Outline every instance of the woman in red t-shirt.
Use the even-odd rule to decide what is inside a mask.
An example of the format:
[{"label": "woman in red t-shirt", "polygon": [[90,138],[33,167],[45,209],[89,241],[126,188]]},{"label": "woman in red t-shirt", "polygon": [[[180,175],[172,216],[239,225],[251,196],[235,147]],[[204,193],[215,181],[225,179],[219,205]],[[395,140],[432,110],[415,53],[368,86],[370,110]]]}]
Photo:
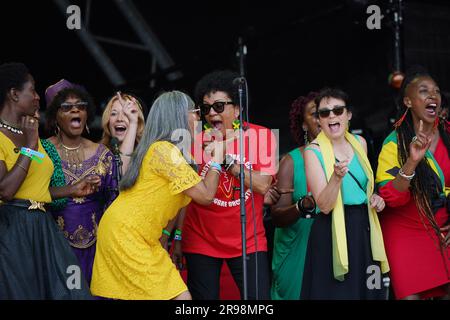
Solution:
[{"label": "woman in red t-shirt", "polygon": [[[186,260],[188,277],[187,284],[194,299],[219,299],[220,270],[225,260],[243,297],[242,247],[239,182],[240,165],[225,166],[220,176],[219,186],[213,203],[208,206],[193,204],[188,206],[183,228],[182,247]],[[267,256],[267,244],[263,222],[263,207],[264,195],[270,188],[275,170],[274,156],[275,156],[274,137],[269,129],[245,122],[244,141],[246,230],[246,251],[248,255],[247,267],[248,271],[248,299],[270,299],[269,267]],[[201,135],[204,147],[211,136],[218,140],[235,136],[239,125],[238,85],[232,81],[240,75],[230,71],[217,71],[204,76],[196,86],[196,101],[199,105],[201,114],[206,121],[208,130]],[[200,157],[194,146],[194,157],[199,165],[199,174],[204,175],[210,165],[208,159]],[[235,140],[227,150],[227,159],[239,160],[239,144]],[[250,172],[251,168],[253,192],[249,189],[250,183]],[[252,193],[255,207],[252,209]],[[200,142],[198,138],[194,144],[199,145]]]}]

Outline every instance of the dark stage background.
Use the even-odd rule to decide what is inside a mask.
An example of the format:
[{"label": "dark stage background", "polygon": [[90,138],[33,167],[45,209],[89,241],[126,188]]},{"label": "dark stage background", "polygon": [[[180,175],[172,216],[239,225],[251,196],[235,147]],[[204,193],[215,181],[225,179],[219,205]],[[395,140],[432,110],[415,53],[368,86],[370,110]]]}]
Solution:
[{"label": "dark stage background", "polygon": [[[53,0],[33,1],[16,0],[2,3],[0,25],[2,44],[0,52],[0,62],[19,61],[27,65],[36,79],[38,91],[41,96],[41,109],[45,109],[44,89],[62,78],[83,84],[95,98],[100,116],[106,99],[118,89],[129,90],[137,94],[150,106],[158,91],[176,88],[191,94],[197,80],[206,73],[216,69],[230,68],[239,71],[239,65],[236,56],[239,36],[243,38],[248,50],[245,63],[250,97],[250,116],[252,121],[273,128],[280,128],[280,153],[286,152],[295,146],[289,131],[288,114],[291,102],[297,97],[327,85],[341,87],[350,94],[355,111],[352,128],[362,130],[376,150],[390,128],[389,117],[395,114],[394,98],[395,90],[388,85],[388,76],[394,69],[394,62],[392,17],[384,11],[390,7],[390,1],[272,1],[268,2],[240,1],[201,2],[197,1],[150,1],[138,0],[132,1],[175,62],[173,70],[182,72],[182,77],[174,81],[166,80],[166,70],[159,69],[155,75],[151,75],[151,59],[147,52],[101,43],[102,47],[127,81],[123,86],[117,87],[110,82],[77,35],[77,31],[67,30],[66,19]],[[403,16],[403,66],[422,64],[434,74],[443,91],[450,91],[450,1],[411,1],[405,0]],[[90,1],[89,30],[94,34],[139,43],[138,38],[117,7],[116,1]],[[369,30],[366,25],[367,18],[366,7],[371,4],[378,4],[385,14],[379,30]],[[79,6],[84,20],[89,1],[71,1]],[[154,87],[149,86],[152,79]]]}]

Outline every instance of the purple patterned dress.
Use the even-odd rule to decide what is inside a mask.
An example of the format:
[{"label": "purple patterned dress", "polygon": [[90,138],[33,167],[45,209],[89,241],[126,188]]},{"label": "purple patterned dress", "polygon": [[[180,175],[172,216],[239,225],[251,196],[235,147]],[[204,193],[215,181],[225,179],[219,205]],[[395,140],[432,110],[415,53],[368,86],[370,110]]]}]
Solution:
[{"label": "purple patterned dress", "polygon": [[64,236],[68,240],[78,259],[82,270],[89,284],[91,280],[93,263],[95,254],[97,228],[100,220],[106,208],[110,205],[117,195],[117,181],[114,179],[116,171],[113,160],[113,154],[104,145],[100,144],[95,153],[91,158],[87,159],[78,167],[74,168],[69,168],[67,161],[61,160],[63,170],[65,178],[66,185],[70,185],[75,183],[85,177],[91,175],[98,175],[101,179],[101,184],[99,191],[86,197],[78,198],[68,198],[67,206],[62,210],[52,212],[55,219],[59,227],[63,232]]}]

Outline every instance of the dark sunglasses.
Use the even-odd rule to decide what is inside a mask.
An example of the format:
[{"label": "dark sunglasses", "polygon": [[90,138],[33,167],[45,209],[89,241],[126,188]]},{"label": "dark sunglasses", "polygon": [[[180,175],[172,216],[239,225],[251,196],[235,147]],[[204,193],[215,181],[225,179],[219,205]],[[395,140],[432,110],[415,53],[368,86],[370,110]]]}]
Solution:
[{"label": "dark sunglasses", "polygon": [[64,112],[68,112],[71,111],[73,107],[77,107],[76,108],[81,111],[85,111],[87,109],[88,103],[83,101],[75,103],[69,103],[65,102],[60,105],[60,109]]},{"label": "dark sunglasses", "polygon": [[329,117],[331,112],[333,112],[334,115],[338,116],[342,115],[346,106],[334,106],[334,108],[330,109],[326,109],[318,110],[317,115],[321,118],[325,118]]},{"label": "dark sunglasses", "polygon": [[223,112],[226,105],[231,104],[233,105],[235,103],[231,101],[226,102],[218,101],[216,102],[215,102],[211,105],[207,104],[203,104],[199,106],[201,113],[204,116],[208,115],[210,112],[211,108],[213,108],[215,112],[220,113],[222,113]]}]

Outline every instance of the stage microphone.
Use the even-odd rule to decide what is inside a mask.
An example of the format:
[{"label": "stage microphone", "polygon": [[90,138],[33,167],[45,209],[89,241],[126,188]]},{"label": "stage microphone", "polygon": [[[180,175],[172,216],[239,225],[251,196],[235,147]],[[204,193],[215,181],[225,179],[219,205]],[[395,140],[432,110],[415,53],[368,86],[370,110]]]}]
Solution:
[{"label": "stage microphone", "polygon": [[232,85],[237,85],[244,84],[246,80],[245,77],[238,77],[234,79],[232,83],[234,84]]},{"label": "stage microphone", "polygon": [[116,137],[112,137],[110,143],[113,155],[114,155],[114,162],[116,169],[116,174],[114,178],[116,179],[118,185],[122,175],[122,161],[120,155],[119,142],[117,138]]},{"label": "stage microphone", "polygon": [[111,152],[112,151],[114,155],[119,155],[120,157],[119,143],[118,139],[116,137],[112,137],[110,143],[110,144],[112,148]]}]

